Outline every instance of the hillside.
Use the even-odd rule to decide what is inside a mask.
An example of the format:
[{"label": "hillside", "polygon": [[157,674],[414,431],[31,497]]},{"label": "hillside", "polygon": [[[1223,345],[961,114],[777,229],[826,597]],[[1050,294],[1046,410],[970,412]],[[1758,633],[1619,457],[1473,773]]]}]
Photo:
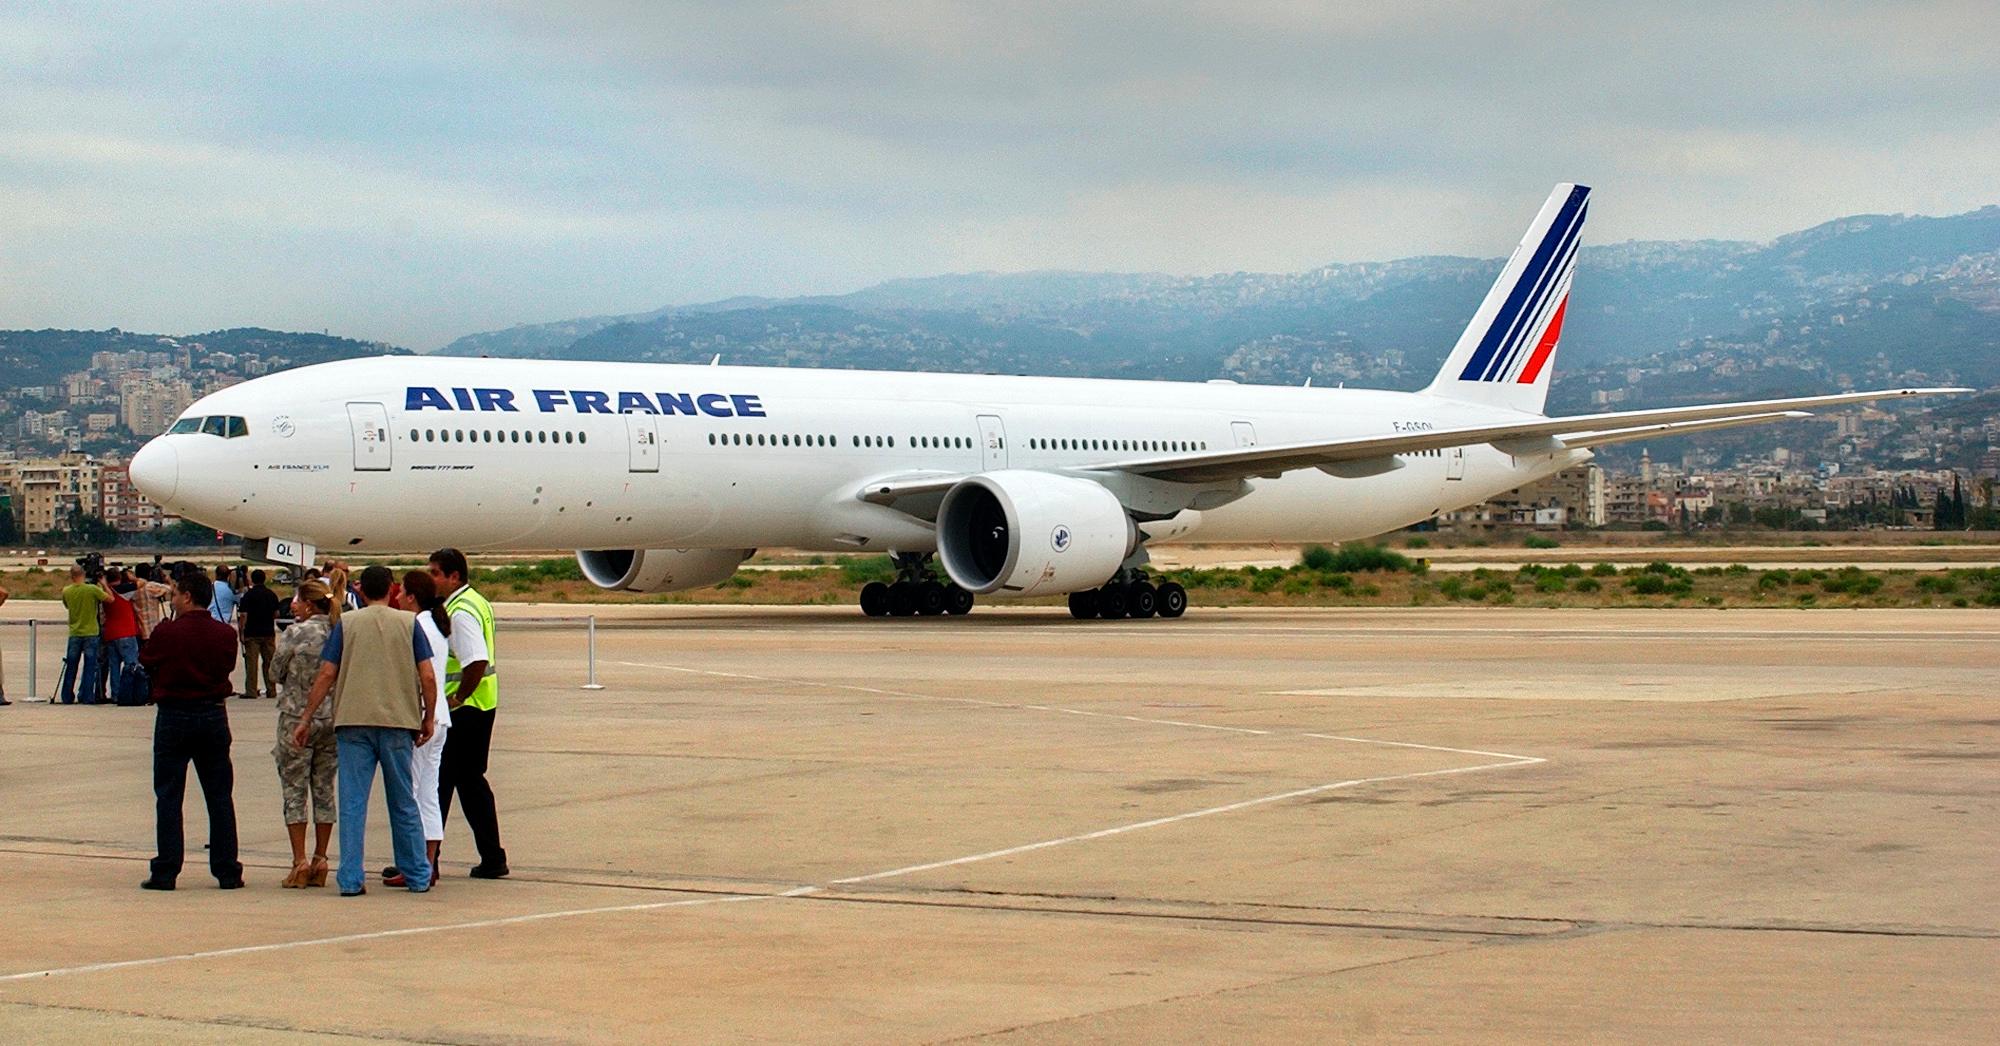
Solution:
[{"label": "hillside", "polygon": [[100,331],[58,330],[0,330],[0,384],[10,388],[55,384],[66,374],[88,369],[95,352],[182,352],[201,356],[222,353],[237,357],[254,356],[277,369],[363,356],[409,354],[409,350],[378,343],[316,333],[279,332],[257,328],[240,328],[183,336],[135,333],[114,328]]},{"label": "hillside", "polygon": [[[1294,274],[1231,273],[1204,277],[1078,272],[983,273],[896,280],[850,294],[776,301],[745,299],[524,327],[461,338],[445,352],[698,363],[720,353],[731,362],[1175,378],[1229,377],[1254,382],[1345,381],[1413,388],[1429,378],[1500,266],[1500,260],[1423,257],[1378,263],[1336,264]],[[1580,260],[1557,394],[1569,403],[1624,384],[1628,368],[1688,374],[1677,358],[1735,358],[1716,379],[1767,369],[1771,359],[1835,385],[1900,377],[2000,383],[2000,206],[1948,217],[1855,215],[1759,244],[1728,241],[1635,242],[1585,248]],[[1658,384],[1661,396],[1701,387],[1699,377]]]}]

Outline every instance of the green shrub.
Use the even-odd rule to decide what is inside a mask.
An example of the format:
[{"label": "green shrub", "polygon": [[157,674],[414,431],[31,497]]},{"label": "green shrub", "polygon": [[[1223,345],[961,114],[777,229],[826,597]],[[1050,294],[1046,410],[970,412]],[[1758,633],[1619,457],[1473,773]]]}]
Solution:
[{"label": "green shrub", "polygon": [[1409,549],[1427,549],[1430,545],[1430,541],[1422,537],[1408,537],[1404,543],[1405,547]]},{"label": "green shrub", "polygon": [[1414,572],[1419,568],[1411,559],[1385,546],[1361,544],[1341,546],[1337,552],[1329,553],[1329,558],[1321,565],[1306,564],[1316,569],[1347,573],[1376,572]]},{"label": "green shrub", "polygon": [[1300,565],[1308,570],[1319,571],[1327,571],[1335,569],[1336,554],[1323,546],[1313,545],[1305,548],[1302,553]]},{"label": "green shrub", "polygon": [[1523,546],[1530,549],[1553,549],[1561,547],[1559,541],[1537,534],[1530,534],[1524,537]]},{"label": "green shrub", "polygon": [[1489,601],[1495,605],[1509,605],[1515,602],[1514,593],[1508,588],[1495,588],[1489,592]]},{"label": "green shrub", "polygon": [[1596,578],[1586,577],[1577,581],[1574,587],[1575,591],[1581,593],[1595,593],[1601,589],[1601,584]]},{"label": "green shrub", "polygon": [[1343,573],[1323,573],[1318,575],[1316,581],[1319,587],[1334,590],[1345,591],[1353,589],[1353,579],[1351,575]]},{"label": "green shrub", "polygon": [[1916,591],[1934,593],[1942,595],[1954,593],[1959,590],[1959,580],[1949,574],[1943,575],[1927,575],[1918,577],[1915,582]]},{"label": "green shrub", "polygon": [[1281,591],[1289,595],[1304,595],[1309,593],[1314,587],[1312,582],[1307,576],[1296,576],[1283,581]]},{"label": "green shrub", "polygon": [[1353,594],[1363,597],[1374,597],[1381,594],[1381,589],[1373,584],[1366,584],[1357,586],[1353,590]]},{"label": "green shrub", "polygon": [[1635,594],[1642,595],[1656,595],[1664,593],[1666,589],[1666,579],[1658,575],[1642,573],[1637,573],[1628,577],[1626,583],[1627,589]]},{"label": "green shrub", "polygon": [[1726,573],[1732,575],[1744,575],[1749,573],[1750,568],[1744,564],[1739,563],[1729,565],[1726,569]]},{"label": "green shrub", "polygon": [[1601,562],[1592,567],[1590,571],[1591,575],[1597,577],[1609,577],[1617,575],[1618,569],[1613,563]]},{"label": "green shrub", "polygon": [[1565,564],[1556,571],[1561,577],[1571,579],[1583,577],[1586,572],[1581,565],[1573,563]]},{"label": "green shrub", "polygon": [[1448,576],[1438,583],[1438,591],[1447,598],[1456,600],[1461,597],[1465,586],[1461,578],[1454,576]]},{"label": "green shrub", "polygon": [[1535,582],[1535,588],[1537,592],[1546,593],[1559,593],[1564,591],[1568,588],[1567,580],[1558,573],[1547,573],[1537,578]]},{"label": "green shrub", "polygon": [[1791,583],[1791,576],[1789,572],[1784,570],[1771,570],[1763,573],[1759,578],[1757,584],[1758,588],[1765,591],[1785,587]]},{"label": "green shrub", "polygon": [[1460,593],[1460,597],[1472,601],[1484,601],[1488,595],[1488,588],[1483,585],[1474,585],[1463,589]]}]

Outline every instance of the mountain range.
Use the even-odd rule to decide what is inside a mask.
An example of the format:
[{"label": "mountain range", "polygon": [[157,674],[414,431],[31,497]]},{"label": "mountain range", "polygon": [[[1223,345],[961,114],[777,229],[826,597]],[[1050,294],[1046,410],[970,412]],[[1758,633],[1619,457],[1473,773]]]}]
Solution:
[{"label": "mountain range", "polygon": [[[897,280],[843,295],[780,299],[738,298],[624,316],[588,317],[469,335],[440,350],[449,354],[700,363],[719,355],[730,363],[1247,381],[1416,387],[1432,375],[1502,264],[1500,259],[1418,257],[1388,262],[1334,264],[1291,274],[1232,273],[1201,277],[1081,272],[984,273]],[[1565,410],[1615,395],[1628,404],[1720,394],[1733,396],[1908,381],[2000,385],[2000,205],[1948,217],[1868,215],[1843,218],[1764,243],[1733,241],[1653,241],[1584,248],[1578,267],[1551,407]]]}]

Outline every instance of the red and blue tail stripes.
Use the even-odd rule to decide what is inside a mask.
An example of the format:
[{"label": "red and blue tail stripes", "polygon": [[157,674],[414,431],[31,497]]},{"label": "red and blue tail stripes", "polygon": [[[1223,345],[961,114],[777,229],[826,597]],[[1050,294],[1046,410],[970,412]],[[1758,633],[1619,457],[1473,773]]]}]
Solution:
[{"label": "red and blue tail stripes", "polygon": [[1539,378],[1559,338],[1566,301],[1588,203],[1589,186],[1573,186],[1511,290],[1458,377],[1460,381],[1533,383]]}]

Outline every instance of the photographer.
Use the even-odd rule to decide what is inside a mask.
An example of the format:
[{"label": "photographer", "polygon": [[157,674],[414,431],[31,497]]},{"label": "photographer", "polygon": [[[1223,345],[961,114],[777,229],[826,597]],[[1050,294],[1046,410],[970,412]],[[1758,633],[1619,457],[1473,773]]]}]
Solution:
[{"label": "photographer", "polygon": [[[60,686],[60,702],[65,705],[77,703],[79,692],[83,704],[96,704],[100,635],[99,608],[113,598],[104,574],[101,555],[91,552],[70,569],[70,583],[60,595],[68,614],[68,637]],[[86,583],[86,572],[94,575],[93,583]]]}]

